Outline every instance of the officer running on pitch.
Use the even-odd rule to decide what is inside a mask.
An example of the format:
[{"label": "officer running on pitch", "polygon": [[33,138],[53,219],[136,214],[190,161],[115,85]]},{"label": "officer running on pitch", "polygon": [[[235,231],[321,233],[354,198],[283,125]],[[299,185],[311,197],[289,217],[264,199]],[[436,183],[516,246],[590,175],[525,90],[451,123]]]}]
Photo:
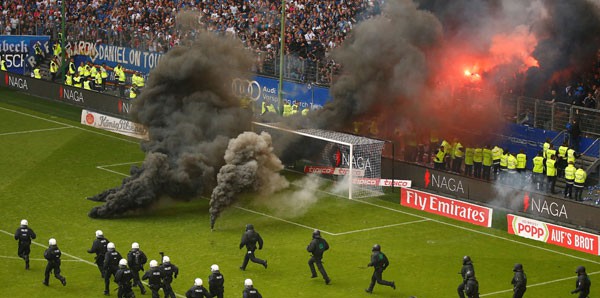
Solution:
[{"label": "officer running on pitch", "polygon": [[211,264],[211,272],[212,272],[208,279],[209,281],[209,289],[210,293],[213,297],[222,298],[223,298],[224,292],[224,277],[220,272],[219,267],[217,264],[213,264],[212,266]]},{"label": "officer running on pitch", "polygon": [[254,282],[250,279],[247,279],[244,281],[244,285],[245,287],[243,291],[243,298],[262,298],[262,296],[256,288],[254,288],[253,283]]},{"label": "officer running on pitch", "polygon": [[203,285],[203,283],[202,279],[198,278],[196,278],[194,282],[194,284],[186,293],[186,298],[211,298],[213,297],[209,292]]},{"label": "officer running on pitch", "polygon": [[266,270],[268,261],[256,258],[254,253],[257,247],[258,242],[258,249],[261,250],[263,246],[263,240],[260,235],[260,234],[255,231],[252,224],[246,224],[246,230],[242,236],[241,242],[239,246],[240,249],[246,246],[247,252],[244,258],[243,264],[240,268],[241,270],[245,270],[249,260],[255,263],[258,263],[263,265]]},{"label": "officer running on pitch", "polygon": [[45,258],[48,262],[45,271],[45,278],[43,282],[44,285],[49,286],[49,277],[51,272],[53,271],[55,277],[60,280],[63,286],[66,286],[66,278],[60,275],[61,271],[60,267],[61,265],[61,258],[60,260],[62,254],[59,248],[58,248],[56,240],[53,238],[49,238],[49,247],[45,250],[44,255]]},{"label": "officer running on pitch", "polygon": [[463,279],[462,283],[458,286],[457,290],[458,292],[458,296],[461,298],[465,298],[465,293],[464,293],[467,280],[466,274],[469,270],[470,271],[474,274],[475,274],[475,272],[471,258],[468,256],[464,256],[463,259],[463,265],[461,269],[460,273]]},{"label": "officer running on pitch", "polygon": [[396,290],[396,286],[394,281],[387,281],[382,279],[382,274],[385,269],[389,266],[389,261],[383,252],[381,252],[381,248],[379,244],[375,244],[372,249],[371,262],[366,266],[370,267],[373,266],[374,270],[369,287],[364,290],[368,293],[372,293],[374,287],[376,282],[379,284],[389,286]]},{"label": "officer running on pitch", "polygon": [[524,273],[522,264],[518,263],[514,265],[513,273],[514,271],[514,276],[511,282],[513,286],[513,298],[522,298],[526,290],[527,280],[526,274]]},{"label": "officer running on pitch", "polygon": [[576,289],[570,292],[573,294],[579,293],[579,294],[578,298],[586,298],[589,296],[590,292],[591,282],[587,274],[584,266],[579,266],[576,270],[576,272],[578,276],[576,283]]},{"label": "officer running on pitch", "polygon": [[93,243],[91,248],[86,252],[91,253],[96,253],[95,262],[101,274],[103,279],[105,274],[104,267],[104,260],[107,250],[107,246],[110,241],[104,237],[102,230],[98,230],[95,232],[96,238]]},{"label": "officer running on pitch", "polygon": [[170,297],[177,298],[171,286],[173,278],[177,278],[179,271],[178,267],[170,262],[170,258],[168,256],[164,256],[162,260],[163,262],[160,267],[163,275],[163,290],[166,298]]},{"label": "officer running on pitch", "polygon": [[136,296],[133,292],[132,287],[133,273],[131,269],[127,267],[128,263],[126,259],[121,259],[119,262],[119,268],[116,273],[114,281],[118,284],[118,298],[133,298]]},{"label": "officer running on pitch", "polygon": [[147,262],[147,257],[145,254],[140,248],[138,243],[134,242],[131,247],[133,248],[129,251],[127,255],[127,259],[128,263],[133,275],[133,286],[139,286],[142,296],[146,293],[144,286],[140,280],[139,271],[144,271],[143,265]]},{"label": "officer running on pitch", "polygon": [[477,280],[476,279],[473,271],[467,271],[466,276],[467,279],[465,287],[465,294],[466,294],[468,298],[479,298],[479,285]]},{"label": "officer running on pitch", "polygon": [[109,289],[111,276],[114,276],[119,268],[119,262],[122,258],[121,254],[117,250],[116,252],[115,244],[110,241],[107,245],[107,251],[105,255],[103,267],[104,271],[105,286],[104,295],[109,295],[110,291]]},{"label": "officer running on pitch", "polygon": [[308,262],[312,274],[310,278],[316,278],[317,275],[314,264],[316,263],[318,269],[324,279],[326,284],[329,284],[331,280],[328,276],[322,263],[323,253],[330,248],[325,239],[321,237],[320,231],[318,229],[313,231],[312,240],[307,247],[307,251],[311,253],[311,257]]},{"label": "officer running on pitch", "polygon": [[36,238],[36,234],[32,229],[28,227],[28,221],[24,218],[20,223],[20,227],[16,231],[14,235],[14,239],[18,241],[18,256],[24,259],[25,263],[25,269],[28,270],[29,268],[29,262],[30,248],[32,240]]},{"label": "officer running on pitch", "polygon": [[143,274],[142,280],[148,280],[148,284],[150,289],[152,293],[152,298],[159,298],[159,291],[161,287],[162,289],[163,283],[163,274],[158,266],[158,262],[155,260],[150,260],[149,265],[150,269]]}]

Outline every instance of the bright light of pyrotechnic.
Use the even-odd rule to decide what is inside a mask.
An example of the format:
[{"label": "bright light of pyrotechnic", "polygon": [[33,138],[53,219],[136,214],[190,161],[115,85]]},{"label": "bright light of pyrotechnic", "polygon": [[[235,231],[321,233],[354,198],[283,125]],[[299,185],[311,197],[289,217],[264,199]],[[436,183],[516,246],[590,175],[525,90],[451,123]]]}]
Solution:
[{"label": "bright light of pyrotechnic", "polygon": [[481,80],[481,76],[477,73],[469,71],[468,69],[464,71],[464,73],[465,77],[472,82],[476,82]]}]

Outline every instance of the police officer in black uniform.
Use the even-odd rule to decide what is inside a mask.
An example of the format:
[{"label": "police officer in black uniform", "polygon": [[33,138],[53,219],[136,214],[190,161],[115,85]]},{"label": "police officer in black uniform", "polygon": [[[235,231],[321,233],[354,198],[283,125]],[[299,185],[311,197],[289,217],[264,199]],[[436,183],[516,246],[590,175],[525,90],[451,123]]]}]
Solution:
[{"label": "police officer in black uniform", "polygon": [[119,262],[119,268],[116,273],[114,280],[118,285],[118,298],[131,298],[136,296],[133,292],[132,287],[133,273],[131,269],[127,267],[128,263],[126,259],[121,259]]},{"label": "police officer in black uniform", "polygon": [[100,229],[95,232],[96,238],[93,243],[91,248],[86,252],[91,253],[96,253],[95,262],[101,274],[102,278],[104,278],[104,260],[107,250],[107,246],[110,241],[104,237],[103,233]]},{"label": "police officer in black uniform", "polygon": [[170,262],[170,258],[168,256],[164,256],[160,268],[162,272],[163,276],[163,290],[166,298],[171,297],[176,298],[175,294],[171,286],[173,278],[177,278],[179,271],[178,267]]},{"label": "police officer in black uniform", "polygon": [[522,298],[526,290],[527,280],[526,274],[524,273],[522,264],[518,263],[514,265],[513,273],[514,271],[514,276],[511,282],[513,286],[513,298]]},{"label": "police officer in black uniform", "polygon": [[244,285],[245,287],[243,291],[243,298],[262,298],[262,296],[256,288],[254,288],[253,283],[254,282],[250,279],[247,279],[244,281]]},{"label": "police officer in black uniform", "polygon": [[25,263],[25,269],[28,270],[29,268],[29,260],[30,248],[32,239],[36,239],[36,234],[32,229],[28,227],[28,221],[24,218],[20,223],[20,227],[16,231],[14,235],[14,239],[18,241],[18,256],[24,259]]},{"label": "police officer in black uniform", "polygon": [[203,283],[202,279],[198,278],[196,278],[194,282],[194,284],[186,293],[186,298],[211,298],[213,297],[209,291],[204,287],[203,288]]},{"label": "police officer in black uniform", "polygon": [[395,281],[387,281],[382,279],[382,274],[385,269],[389,266],[389,261],[383,252],[381,252],[381,248],[379,244],[375,244],[372,249],[371,262],[366,266],[370,267],[374,267],[374,270],[369,287],[364,290],[368,293],[372,293],[374,287],[376,282],[379,284],[389,286],[396,290]]},{"label": "police officer in black uniform", "polygon": [[45,258],[48,262],[45,271],[45,278],[43,284],[47,286],[49,285],[49,280],[50,272],[54,271],[54,276],[61,281],[62,285],[66,287],[66,278],[60,275],[61,271],[60,267],[61,263],[61,258],[60,260],[62,254],[59,248],[58,248],[56,240],[52,237],[49,241],[49,247],[45,250],[44,255]]},{"label": "police officer in black uniform", "polygon": [[256,258],[254,253],[257,247],[256,243],[258,243],[258,249],[261,250],[263,246],[263,240],[260,235],[260,234],[255,231],[252,224],[247,224],[245,233],[242,236],[241,242],[239,246],[240,249],[246,246],[247,252],[244,258],[243,264],[240,268],[241,270],[245,270],[249,260],[255,263],[258,263],[263,265],[266,270],[267,267],[267,262],[268,261]]},{"label": "police officer in black uniform", "polygon": [[466,275],[465,275],[467,279],[465,287],[465,294],[466,294],[468,298],[479,298],[479,286],[474,274],[474,271],[467,271]]},{"label": "police officer in black uniform", "polygon": [[107,251],[105,255],[103,267],[104,273],[105,284],[105,288],[104,295],[109,295],[109,290],[110,280],[111,276],[114,276],[119,268],[119,262],[122,258],[121,254],[117,251],[116,251],[114,243],[110,242],[107,245]]},{"label": "police officer in black uniform", "polygon": [[158,266],[158,262],[155,260],[150,260],[149,265],[150,269],[144,273],[141,280],[148,280],[148,284],[150,289],[152,293],[152,298],[159,298],[159,294],[158,292],[163,285],[163,274]]},{"label": "police officer in black uniform", "polygon": [[318,269],[324,279],[326,284],[329,284],[331,280],[328,276],[324,268],[322,263],[323,253],[330,248],[325,239],[321,237],[320,231],[318,229],[313,231],[312,240],[307,247],[307,251],[311,253],[311,257],[308,262],[312,274],[310,278],[316,278],[317,275],[314,264],[316,263]]},{"label": "police officer in black uniform", "polygon": [[127,255],[127,259],[128,263],[133,275],[133,286],[139,286],[139,287],[143,296],[146,292],[145,288],[140,280],[139,271],[144,271],[143,265],[147,262],[147,257],[144,252],[140,250],[138,242],[134,242],[131,249]]},{"label": "police officer in black uniform", "polygon": [[471,258],[468,256],[464,256],[463,259],[463,265],[459,274],[461,274],[463,281],[458,287],[457,292],[458,290],[458,296],[461,298],[465,298],[465,293],[464,295],[465,288],[467,281],[466,272],[471,271],[474,276],[475,272]]},{"label": "police officer in black uniform", "polygon": [[578,298],[586,298],[589,296],[590,292],[591,282],[587,274],[584,266],[579,266],[576,270],[576,272],[578,276],[576,283],[576,289],[570,292],[573,294],[579,293],[579,294]]},{"label": "police officer in black uniform", "polygon": [[210,293],[213,297],[222,298],[223,298],[224,292],[224,277],[220,272],[219,267],[217,264],[213,264],[212,266],[211,264],[211,274],[208,278],[209,282],[209,289]]}]

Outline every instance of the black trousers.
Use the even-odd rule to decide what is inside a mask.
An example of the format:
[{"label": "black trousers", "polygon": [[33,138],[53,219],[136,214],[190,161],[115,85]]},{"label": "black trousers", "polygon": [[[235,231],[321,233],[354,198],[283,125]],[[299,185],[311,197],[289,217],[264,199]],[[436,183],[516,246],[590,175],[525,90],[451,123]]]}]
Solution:
[{"label": "black trousers", "polygon": [[140,279],[139,272],[142,269],[137,268],[133,269],[133,268],[131,269],[133,280],[133,286],[139,286],[140,290],[141,290],[142,294],[145,293],[145,289]]},{"label": "black trousers", "polygon": [[60,266],[60,261],[56,261],[52,262],[48,262],[48,263],[45,270],[45,275],[44,284],[48,284],[51,271],[52,273],[53,271],[55,278],[56,278],[62,282],[62,281],[66,279],[64,277],[60,275],[61,271]]},{"label": "black trousers", "polygon": [[248,250],[246,254],[245,255],[243,263],[241,267],[242,270],[246,270],[245,269],[249,261],[260,264],[264,266],[267,263],[263,260],[255,257],[254,250]]},{"label": "black trousers", "polygon": [[117,296],[118,294],[118,298],[126,298],[135,297],[131,285],[119,285],[118,291]]},{"label": "black trousers", "polygon": [[312,275],[312,277],[316,277],[317,275],[315,268],[315,263],[324,280],[328,281],[330,279],[329,278],[322,263],[322,258],[311,256],[311,257],[308,262]]},{"label": "black trousers", "polygon": [[375,269],[372,276],[370,285],[369,286],[368,290],[371,291],[372,291],[375,285],[375,283],[377,283],[381,285],[389,286],[391,287],[393,283],[389,281],[383,280],[382,277],[383,269]]},{"label": "black trousers", "polygon": [[165,297],[166,298],[173,297],[171,298],[176,298],[176,296],[171,286],[171,282],[173,281],[169,281],[165,280],[163,286],[163,290]]},{"label": "black trousers", "polygon": [[159,291],[161,287],[160,285],[156,285],[150,284],[149,287],[151,291],[152,295],[152,298],[160,298]]},{"label": "black trousers", "polygon": [[24,259],[27,266],[29,263],[30,245],[30,243],[23,243],[19,241],[18,250],[18,256]]},{"label": "black trousers", "polygon": [[579,183],[575,183],[574,187],[575,191],[574,198],[576,201],[582,201],[582,195],[584,187],[584,185]]},{"label": "black trousers", "polygon": [[107,269],[106,271],[105,269],[104,275],[105,287],[105,291],[108,292],[110,291],[109,286],[110,286],[111,276],[114,276],[117,270],[118,269],[113,270],[111,269]]},{"label": "black trousers", "polygon": [[104,267],[104,259],[105,259],[104,255],[97,255],[95,259],[95,262],[101,274],[101,275],[103,279],[105,274]]},{"label": "black trousers", "polygon": [[460,283],[457,289],[458,295],[461,298],[465,298],[465,294],[464,292],[465,286],[465,282],[461,282],[463,283]]},{"label": "black trousers", "polygon": [[549,189],[548,189],[551,194],[554,194],[555,192],[556,176],[547,176],[548,180],[547,181],[549,182],[547,182]]},{"label": "black trousers", "polygon": [[513,298],[522,298],[526,290],[526,288],[517,288],[519,289],[514,289]]}]

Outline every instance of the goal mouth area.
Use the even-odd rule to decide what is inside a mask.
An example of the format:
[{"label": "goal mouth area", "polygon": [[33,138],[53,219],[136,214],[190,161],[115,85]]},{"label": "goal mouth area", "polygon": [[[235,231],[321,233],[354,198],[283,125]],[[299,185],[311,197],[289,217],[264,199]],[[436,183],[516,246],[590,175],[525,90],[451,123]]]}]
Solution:
[{"label": "goal mouth area", "polygon": [[329,194],[352,199],[379,196],[384,193],[383,188],[379,183],[381,179],[381,163],[382,153],[385,143],[384,141],[345,133],[320,129],[292,129],[285,127],[280,123],[265,123],[253,122],[255,132],[265,131],[271,135],[276,155],[280,157],[287,170],[316,175],[331,182],[331,186],[325,188]]}]

